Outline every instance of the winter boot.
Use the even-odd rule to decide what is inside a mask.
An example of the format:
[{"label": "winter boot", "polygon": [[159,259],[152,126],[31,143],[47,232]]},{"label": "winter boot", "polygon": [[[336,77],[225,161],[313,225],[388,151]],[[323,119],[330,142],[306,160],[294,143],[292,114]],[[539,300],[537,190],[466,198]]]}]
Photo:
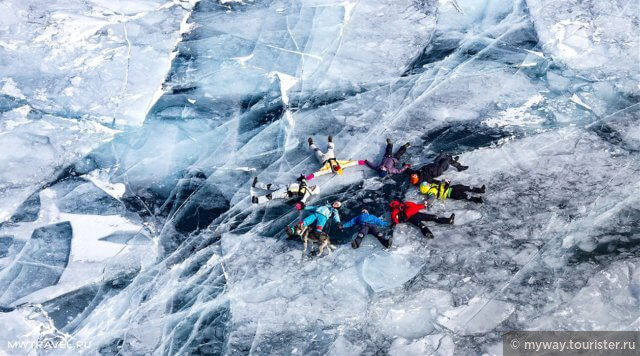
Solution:
[{"label": "winter boot", "polygon": [[468,198],[468,200],[474,202],[474,203],[478,203],[482,204],[483,202],[483,198],[481,197],[472,197]]},{"label": "winter boot", "polygon": [[461,164],[457,161],[453,161],[452,163],[451,161],[451,165],[457,169],[459,171],[463,171],[468,169],[469,167]]},{"label": "winter boot", "polygon": [[328,138],[328,142],[332,143],[333,141],[333,139],[331,135],[329,135]]},{"label": "winter boot", "polygon": [[424,223],[422,223],[420,229],[424,237],[425,237],[428,239],[433,239],[434,237],[433,233],[430,230]]},{"label": "winter boot", "polygon": [[392,237],[387,238],[389,239],[381,239],[381,241],[382,245],[386,248],[391,248],[392,246]]},{"label": "winter boot", "polygon": [[308,139],[308,142],[309,146],[313,145],[313,140],[310,136]]},{"label": "winter boot", "polygon": [[254,177],[252,183],[252,187],[255,188],[255,187],[258,182],[258,178],[256,177],[258,176]]},{"label": "winter boot", "polygon": [[455,218],[455,214],[453,212],[449,218],[449,224],[453,225],[454,223]]}]

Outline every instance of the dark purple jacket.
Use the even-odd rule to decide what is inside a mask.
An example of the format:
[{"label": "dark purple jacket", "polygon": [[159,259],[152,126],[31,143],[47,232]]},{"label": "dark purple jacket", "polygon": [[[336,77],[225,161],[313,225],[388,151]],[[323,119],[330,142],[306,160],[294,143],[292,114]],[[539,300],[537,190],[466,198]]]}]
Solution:
[{"label": "dark purple jacket", "polygon": [[377,166],[368,161],[364,161],[368,167],[377,171],[386,170],[390,174],[400,174],[404,172],[408,167],[406,165],[399,169],[396,168],[396,164],[398,163],[398,159],[391,157],[384,157],[380,164]]}]

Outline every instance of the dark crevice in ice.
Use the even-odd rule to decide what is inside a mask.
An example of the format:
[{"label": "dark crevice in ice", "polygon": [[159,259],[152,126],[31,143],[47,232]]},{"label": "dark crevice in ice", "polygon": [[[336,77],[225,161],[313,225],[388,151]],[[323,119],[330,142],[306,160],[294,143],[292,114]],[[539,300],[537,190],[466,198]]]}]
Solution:
[{"label": "dark crevice in ice", "polygon": [[43,307],[53,322],[56,328],[67,333],[72,333],[101,302],[114,296],[129,285],[137,274],[138,270],[123,272],[119,276],[114,277],[107,281],[88,285],[55,298],[43,303]]},{"label": "dark crevice in ice", "polygon": [[70,222],[64,222],[53,225],[49,225],[34,230],[31,238],[24,247],[18,259],[5,270],[0,278],[0,305],[8,305],[24,296],[57,283],[68,263],[71,250],[72,230]]}]

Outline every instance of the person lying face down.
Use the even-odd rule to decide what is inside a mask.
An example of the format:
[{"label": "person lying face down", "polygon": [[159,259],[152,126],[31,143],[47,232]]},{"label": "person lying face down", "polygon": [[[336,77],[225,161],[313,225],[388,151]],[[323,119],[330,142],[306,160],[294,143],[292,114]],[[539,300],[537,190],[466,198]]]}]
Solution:
[{"label": "person lying face down", "polygon": [[304,175],[302,175],[296,179],[298,183],[292,183],[287,185],[283,185],[259,182],[257,177],[254,177],[252,184],[252,188],[262,189],[269,192],[265,195],[259,196],[252,194],[252,204],[262,204],[272,200],[273,199],[293,199],[297,210],[304,208],[307,200],[313,195],[318,195],[320,191],[319,187],[315,185],[308,186],[307,181]]},{"label": "person lying face down", "polygon": [[421,194],[427,195],[427,200],[430,201],[437,199],[443,200],[447,199],[460,200],[466,200],[478,203],[483,203],[482,197],[475,196],[471,196],[467,193],[472,193],[481,194],[485,193],[485,184],[481,187],[472,187],[460,184],[451,185],[446,179],[444,182],[436,183],[430,183],[423,181],[418,188]]},{"label": "person lying face down", "polygon": [[362,209],[361,214],[353,218],[343,225],[343,228],[349,228],[353,226],[359,227],[359,231],[352,243],[352,247],[355,249],[359,247],[364,237],[368,234],[375,236],[382,245],[387,248],[391,247],[392,242],[391,238],[385,240],[384,235],[380,228],[386,228],[389,224],[385,221],[380,219],[375,216],[368,213],[367,209]]},{"label": "person lying face down", "polygon": [[435,215],[419,212],[427,208],[425,205],[407,201],[405,203],[395,200],[389,203],[391,210],[391,218],[394,225],[396,224],[408,222],[419,228],[421,232],[425,237],[430,239],[434,237],[432,233],[426,225],[426,222],[431,221],[441,224],[454,224],[455,214],[451,214],[450,218],[440,217]]},{"label": "person lying face down", "polygon": [[334,145],[332,136],[328,136],[328,140],[327,151],[323,153],[314,143],[312,137],[308,138],[309,147],[313,152],[318,162],[322,165],[320,170],[306,176],[308,182],[316,177],[331,173],[341,175],[344,169],[358,165],[365,165],[365,160],[337,160],[335,157]]},{"label": "person lying face down", "polygon": [[412,166],[409,164],[403,164],[400,169],[396,168],[396,164],[397,165],[401,156],[405,154],[407,149],[410,145],[410,143],[406,143],[397,150],[395,154],[393,152],[393,144],[391,139],[387,138],[386,142],[387,142],[385,153],[381,162],[377,166],[365,159],[365,163],[368,167],[377,171],[380,177],[384,177],[389,174],[399,174],[404,172]]},{"label": "person lying face down", "polygon": [[410,184],[417,185],[424,181],[431,183],[440,183],[435,178],[441,175],[448,169],[450,165],[454,167],[459,171],[463,171],[469,168],[463,165],[458,162],[458,156],[452,157],[450,154],[442,153],[435,158],[433,162],[425,165],[417,170],[409,169],[405,172],[409,175]]}]

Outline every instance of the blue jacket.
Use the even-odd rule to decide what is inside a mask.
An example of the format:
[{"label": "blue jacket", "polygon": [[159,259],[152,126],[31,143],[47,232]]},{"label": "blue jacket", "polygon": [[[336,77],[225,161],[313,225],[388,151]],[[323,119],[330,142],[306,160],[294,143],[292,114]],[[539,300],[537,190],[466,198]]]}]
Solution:
[{"label": "blue jacket", "polygon": [[349,221],[343,225],[344,228],[348,228],[353,226],[357,224],[357,225],[361,225],[368,224],[375,225],[383,227],[387,227],[389,222],[380,219],[373,215],[366,213],[362,213]]},{"label": "blue jacket", "polygon": [[307,206],[303,209],[309,211],[325,216],[328,219],[332,217],[334,221],[339,224],[341,222],[338,211],[330,205],[326,205],[322,206]]}]

